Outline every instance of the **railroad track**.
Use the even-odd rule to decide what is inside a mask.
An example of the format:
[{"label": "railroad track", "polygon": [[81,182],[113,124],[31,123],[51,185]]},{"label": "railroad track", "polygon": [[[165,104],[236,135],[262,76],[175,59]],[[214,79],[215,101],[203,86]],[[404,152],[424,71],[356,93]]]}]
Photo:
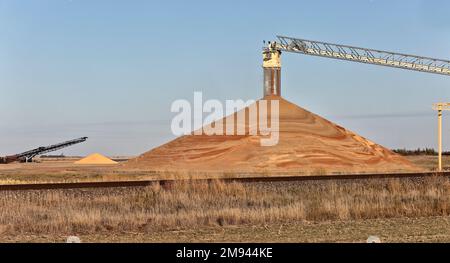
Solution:
[{"label": "railroad track", "polygon": [[57,183],[46,183],[24,184],[14,184],[0,185],[0,191],[40,190],[61,189],[103,188],[132,187],[141,187],[150,186],[155,184],[159,184],[164,187],[169,187],[172,183],[183,181],[208,182],[216,180],[227,182],[240,182],[245,183],[268,182],[285,182],[312,181],[335,180],[352,180],[375,179],[381,179],[398,178],[402,179],[407,178],[420,178],[436,176],[441,176],[450,177],[450,172],[426,172],[422,173],[397,173],[375,174],[360,174],[338,175],[305,176],[283,176],[261,177],[221,178],[223,179],[177,179],[155,180],[118,181],[96,182]]}]

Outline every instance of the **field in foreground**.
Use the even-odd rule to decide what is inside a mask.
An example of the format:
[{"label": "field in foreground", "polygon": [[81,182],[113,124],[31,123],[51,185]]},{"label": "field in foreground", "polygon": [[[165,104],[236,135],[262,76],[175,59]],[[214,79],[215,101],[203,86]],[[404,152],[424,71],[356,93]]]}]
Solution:
[{"label": "field in foreground", "polygon": [[450,179],[436,177],[424,179],[337,181],[303,182],[292,183],[225,184],[220,182],[208,183],[179,183],[166,190],[158,186],[138,188],[30,191],[20,192],[0,192],[0,241],[63,241],[67,235],[79,235],[86,241],[170,242],[177,241],[228,241],[235,242],[246,241],[269,242],[273,241],[308,242],[330,241],[363,242],[368,235],[374,234],[383,237],[385,241],[450,241]]},{"label": "field in foreground", "polygon": [[[309,222],[277,223],[251,226],[251,225],[205,227],[200,229],[169,229],[165,231],[156,231],[149,233],[126,231],[104,232],[85,234],[78,235],[83,242],[200,242],[327,242],[365,242],[369,235],[378,235],[383,242],[450,242],[450,217],[399,218],[358,220],[347,220],[316,222]],[[65,242],[67,235],[55,234],[20,234],[15,236],[9,235],[0,236],[0,242]]]}]

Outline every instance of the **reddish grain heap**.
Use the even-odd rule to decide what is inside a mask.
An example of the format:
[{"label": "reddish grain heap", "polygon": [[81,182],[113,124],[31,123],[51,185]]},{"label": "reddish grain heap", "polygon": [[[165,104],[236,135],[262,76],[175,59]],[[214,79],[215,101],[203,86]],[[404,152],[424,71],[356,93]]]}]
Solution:
[{"label": "reddish grain heap", "polygon": [[[306,174],[356,173],[369,172],[396,172],[415,171],[419,169],[404,158],[381,146],[300,107],[280,97],[264,97],[268,100],[279,100],[279,119],[280,129],[279,142],[276,146],[264,147],[259,144],[261,136],[248,134],[237,136],[215,135],[211,136],[203,135],[191,135],[183,136],[132,159],[124,165],[129,168],[159,170],[191,171],[250,172],[295,172]],[[242,110],[248,115],[248,108]],[[225,119],[234,116],[232,115],[223,119],[225,125]],[[248,130],[248,122],[246,126]]]}]

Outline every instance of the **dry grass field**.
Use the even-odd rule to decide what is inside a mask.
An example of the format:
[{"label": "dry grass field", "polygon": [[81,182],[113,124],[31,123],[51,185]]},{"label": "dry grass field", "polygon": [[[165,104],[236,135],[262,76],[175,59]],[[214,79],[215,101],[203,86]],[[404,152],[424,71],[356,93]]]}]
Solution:
[{"label": "dry grass field", "polygon": [[[429,178],[425,179],[336,181],[244,184],[225,184],[218,181],[212,184],[200,183],[179,183],[166,190],[159,187],[105,189],[61,190],[13,192],[0,192],[0,242],[63,242],[68,235],[78,235],[86,242],[245,242],[364,242],[368,235],[380,235],[384,242],[450,242],[450,182],[443,178]],[[76,166],[71,159],[44,161],[40,163],[23,164],[17,163],[0,166],[0,183],[61,182],[156,179],[161,178],[242,176],[234,174],[178,174],[165,171],[123,170],[118,166]],[[406,156],[410,161],[428,171],[434,170],[437,163],[436,156]],[[444,156],[444,166],[450,163],[450,156]],[[271,174],[259,173],[258,176]]]},{"label": "dry grass field", "polygon": [[[433,171],[437,169],[438,165],[438,158],[437,156],[423,155],[413,155],[411,156],[405,156],[406,160],[407,159],[416,165],[425,169],[429,171]],[[443,162],[443,169],[446,170],[450,170],[450,156],[446,155],[445,154],[442,158]]]},{"label": "dry grass field", "polygon": [[158,186],[137,188],[32,191],[18,192],[0,192],[0,241],[44,241],[59,242],[69,235],[81,235],[85,241],[135,241],[139,242],[208,241],[230,241],[234,242],[249,241],[266,242],[275,241],[298,242],[363,242],[369,234],[381,235],[385,241],[450,241],[450,183],[448,179],[435,177],[426,179],[334,181],[288,183],[226,184],[218,181],[210,184],[189,182],[176,184],[167,190]]}]

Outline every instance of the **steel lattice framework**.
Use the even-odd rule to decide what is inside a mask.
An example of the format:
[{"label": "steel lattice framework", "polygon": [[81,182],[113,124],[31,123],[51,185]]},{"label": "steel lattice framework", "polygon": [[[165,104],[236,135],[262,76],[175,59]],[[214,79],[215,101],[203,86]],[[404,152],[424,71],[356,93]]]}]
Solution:
[{"label": "steel lattice framework", "polygon": [[13,157],[19,158],[17,159],[23,158],[27,161],[28,161],[35,157],[35,156],[44,154],[50,152],[56,151],[63,148],[86,141],[88,137],[83,137],[76,139],[57,144],[52,145],[45,147],[41,147],[28,151],[16,155]]},{"label": "steel lattice framework", "polygon": [[299,53],[307,55],[317,56],[364,63],[391,67],[444,75],[450,76],[450,61],[446,60],[399,53],[390,52],[344,45],[294,38],[283,36],[277,36],[279,43],[276,43],[276,48],[281,51]]}]

